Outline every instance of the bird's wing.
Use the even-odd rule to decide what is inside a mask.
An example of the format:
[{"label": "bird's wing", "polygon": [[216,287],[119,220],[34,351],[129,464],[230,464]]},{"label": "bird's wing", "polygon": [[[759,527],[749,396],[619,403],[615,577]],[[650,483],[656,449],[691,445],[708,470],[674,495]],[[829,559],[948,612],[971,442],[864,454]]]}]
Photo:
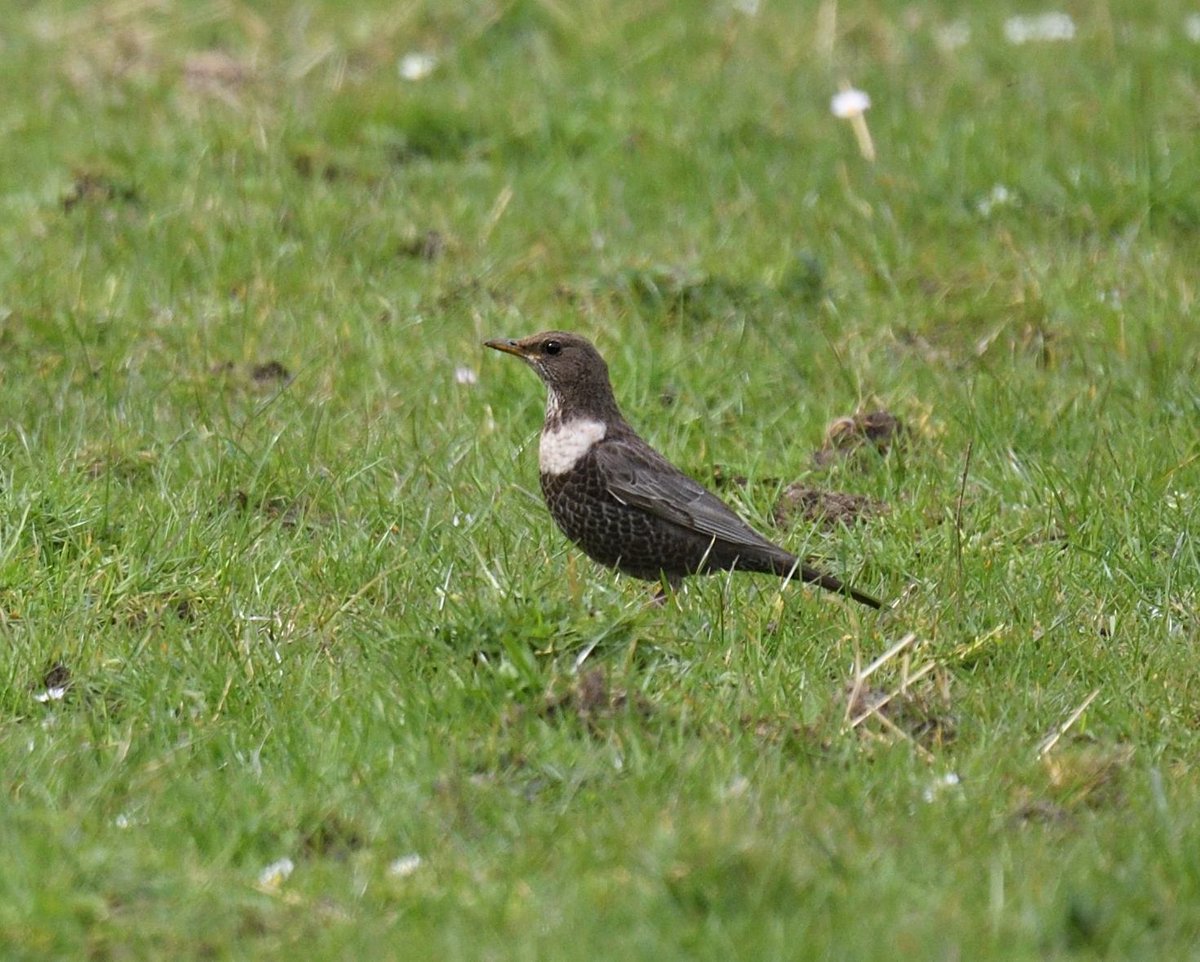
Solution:
[{"label": "bird's wing", "polygon": [[691,478],[681,472],[655,451],[642,444],[616,438],[603,441],[594,447],[594,454],[606,480],[609,493],[623,503],[634,506],[688,529],[733,545],[751,546],[777,551],[783,551],[744,522],[722,501]]}]

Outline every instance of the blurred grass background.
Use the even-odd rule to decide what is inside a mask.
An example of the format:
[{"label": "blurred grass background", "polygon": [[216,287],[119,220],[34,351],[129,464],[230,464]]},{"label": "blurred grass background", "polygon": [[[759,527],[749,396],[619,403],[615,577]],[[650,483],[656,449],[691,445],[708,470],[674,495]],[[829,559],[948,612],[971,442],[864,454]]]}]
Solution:
[{"label": "blurred grass background", "polygon": [[[7,958],[207,957],[676,958],[1185,958],[1200,935],[1196,752],[1198,369],[1198,10],[1171,2],[1069,4],[1070,40],[1010,43],[1005,22],[1047,12],[1027,4],[690,2],[264,3],[8,3],[0,36],[0,501],[0,756],[6,776],[0,930]],[[654,444],[778,539],[899,605],[882,619],[755,577],[700,580],[666,610],[647,609],[645,589],[594,567],[567,547],[541,506],[533,461],[544,394],[527,370],[481,351],[480,340],[554,327],[581,330],[607,354],[624,411]],[[908,426],[903,444],[813,466],[830,421],[880,407]],[[856,525],[771,518],[791,482],[873,498],[887,509]],[[876,162],[867,162],[829,100],[846,83],[868,92]],[[911,632],[914,646],[854,691],[855,670]],[[891,693],[894,700],[854,729],[846,717]]]}]

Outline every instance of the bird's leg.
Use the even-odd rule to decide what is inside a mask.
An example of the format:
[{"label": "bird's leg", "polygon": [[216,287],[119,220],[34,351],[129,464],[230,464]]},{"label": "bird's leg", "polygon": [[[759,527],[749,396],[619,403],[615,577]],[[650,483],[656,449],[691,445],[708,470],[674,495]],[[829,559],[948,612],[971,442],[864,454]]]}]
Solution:
[{"label": "bird's leg", "polygon": [[656,607],[660,607],[664,606],[669,598],[678,593],[682,585],[682,578],[677,576],[670,576],[664,575],[658,586],[652,599],[651,604]]}]

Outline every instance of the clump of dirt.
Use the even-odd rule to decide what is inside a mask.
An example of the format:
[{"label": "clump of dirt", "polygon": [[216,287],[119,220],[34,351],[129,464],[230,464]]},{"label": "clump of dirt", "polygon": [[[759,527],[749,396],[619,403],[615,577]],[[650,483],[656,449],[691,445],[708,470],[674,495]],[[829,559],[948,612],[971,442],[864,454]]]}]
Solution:
[{"label": "clump of dirt", "polygon": [[882,457],[902,444],[909,431],[901,420],[889,411],[881,409],[837,418],[827,428],[823,444],[815,453],[813,459],[816,466],[824,467],[840,460],[846,460],[872,450]]},{"label": "clump of dirt", "polygon": [[272,360],[267,362],[253,366],[250,372],[250,377],[254,382],[259,384],[288,381],[292,377],[289,371],[280,361]]},{"label": "clump of dirt", "polygon": [[63,211],[69,214],[78,205],[92,205],[101,206],[114,203],[137,204],[141,198],[134,187],[118,183],[110,176],[100,171],[92,170],[76,170],[70,188],[61,200]]},{"label": "clump of dirt", "polygon": [[863,720],[856,727],[872,719],[882,723],[881,733],[892,732],[901,733],[925,749],[942,746],[954,740],[956,724],[945,693],[935,684],[904,687],[890,692],[882,688],[858,685],[853,682],[847,685],[847,714],[852,722]]},{"label": "clump of dirt", "polygon": [[798,517],[808,522],[831,528],[863,522],[890,512],[890,507],[886,502],[863,495],[829,491],[807,486],[799,482],[793,482],[783,491],[776,503],[773,512],[774,521],[783,527]]},{"label": "clump of dirt", "polygon": [[562,692],[547,695],[543,703],[537,711],[538,716],[547,719],[574,717],[592,734],[597,734],[601,723],[605,722],[620,714],[630,713],[644,718],[653,715],[653,705],[639,693],[629,694],[626,690],[611,686],[603,668],[594,668],[580,674],[574,684]]}]

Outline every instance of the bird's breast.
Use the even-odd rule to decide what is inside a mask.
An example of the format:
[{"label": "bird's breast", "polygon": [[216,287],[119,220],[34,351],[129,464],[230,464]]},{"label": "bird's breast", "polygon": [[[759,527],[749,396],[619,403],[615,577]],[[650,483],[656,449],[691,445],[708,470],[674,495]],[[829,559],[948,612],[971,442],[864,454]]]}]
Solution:
[{"label": "bird's breast", "polygon": [[606,436],[607,428],[603,422],[588,418],[575,418],[543,429],[539,446],[539,468],[541,473],[557,476],[569,471],[600,441]]}]

